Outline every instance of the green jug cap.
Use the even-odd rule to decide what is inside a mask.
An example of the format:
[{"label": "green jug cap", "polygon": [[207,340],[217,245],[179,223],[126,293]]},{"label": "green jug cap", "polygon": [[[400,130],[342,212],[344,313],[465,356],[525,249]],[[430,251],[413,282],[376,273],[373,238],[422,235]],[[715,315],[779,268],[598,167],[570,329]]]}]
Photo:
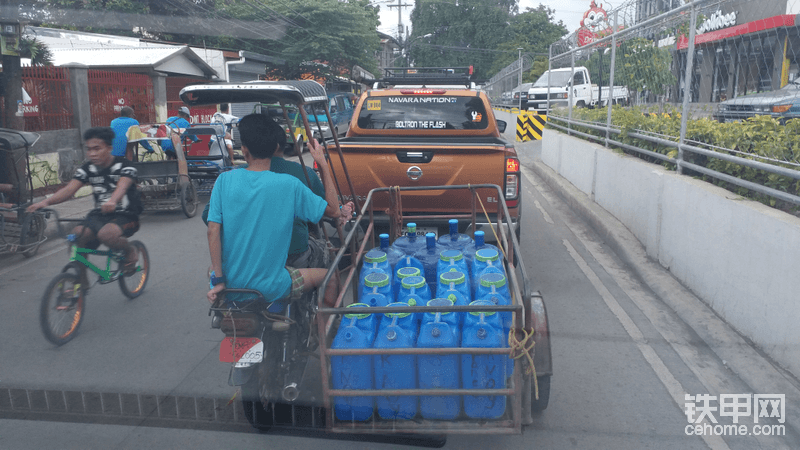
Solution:
[{"label": "green jug cap", "polygon": [[388,260],[386,253],[380,250],[373,249],[368,252],[365,256],[365,262],[371,264],[378,263],[382,263]]},{"label": "green jug cap", "polygon": [[418,289],[425,287],[425,278],[417,275],[418,276],[412,276],[404,278],[401,283],[403,288],[409,289],[413,288]]},{"label": "green jug cap", "polygon": [[[391,318],[395,317],[400,318],[404,318],[410,316],[411,313],[385,313],[385,316]],[[409,306],[411,305],[407,304],[409,303],[400,302],[396,302],[388,305],[386,306],[390,307]],[[416,304],[412,305],[411,306],[417,306],[416,305]]]},{"label": "green jug cap", "polygon": [[476,260],[483,262],[493,261],[497,261],[499,259],[499,255],[497,251],[493,249],[481,249],[476,252],[475,256]]},{"label": "green jug cap", "polygon": [[466,277],[462,272],[456,271],[443,272],[440,277],[440,281],[444,284],[448,285],[451,283],[457,284],[461,284],[466,281]]},{"label": "green jug cap", "polygon": [[[360,319],[364,319],[370,316],[370,314],[366,313],[347,313],[349,314],[345,314],[345,318],[351,319],[353,318]],[[369,305],[362,303],[355,303],[347,306],[349,308],[369,307]]]},{"label": "green jug cap", "polygon": [[[470,306],[496,306],[491,301],[485,300],[481,299],[483,300],[476,300],[470,303]],[[495,314],[495,311],[488,311],[484,312],[470,312],[471,315],[478,316],[481,314],[484,314],[484,316],[490,316]]]},{"label": "green jug cap", "polygon": [[397,270],[397,274],[398,278],[402,279],[413,276],[419,276],[421,273],[418,267],[403,267]]},{"label": "green jug cap", "polygon": [[408,223],[407,226],[407,233],[416,233],[416,223]]},{"label": "green jug cap", "polygon": [[486,287],[494,287],[498,288],[506,285],[506,279],[504,275],[499,273],[486,273],[480,277],[480,282],[481,286]]},{"label": "green jug cap", "polygon": [[440,259],[443,261],[459,261],[463,259],[463,255],[460,251],[456,250],[445,250],[440,253]]},{"label": "green jug cap", "polygon": [[373,272],[365,275],[365,286],[370,288],[375,287],[383,287],[389,285],[389,278],[388,274],[380,272]]},{"label": "green jug cap", "polygon": [[[427,302],[427,306],[454,306],[454,301],[450,299],[446,298],[436,298]],[[443,315],[450,314],[451,310],[446,312],[442,312],[439,314]],[[434,312],[429,314],[435,314]]]}]

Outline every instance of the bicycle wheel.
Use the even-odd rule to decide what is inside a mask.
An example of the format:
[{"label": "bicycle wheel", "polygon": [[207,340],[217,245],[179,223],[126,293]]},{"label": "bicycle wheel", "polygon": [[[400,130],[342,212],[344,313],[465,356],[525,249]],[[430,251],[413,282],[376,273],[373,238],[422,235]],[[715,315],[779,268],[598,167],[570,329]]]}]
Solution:
[{"label": "bicycle wheel", "polygon": [[23,256],[28,257],[34,256],[38,251],[39,247],[44,240],[44,234],[46,223],[43,214],[39,213],[30,213],[32,214],[27,214],[22,224],[20,239],[22,245],[31,245],[28,249],[22,252]]},{"label": "bicycle wheel", "polygon": [[193,182],[190,182],[183,185],[180,189],[180,198],[182,211],[183,211],[187,218],[195,217],[198,207],[197,193]]},{"label": "bicycle wheel", "polygon": [[130,244],[136,249],[138,257],[136,268],[136,272],[132,275],[124,275],[123,268],[124,260],[119,261],[119,271],[123,274],[119,279],[120,287],[124,295],[130,299],[136,298],[143,292],[149,277],[149,272],[150,264],[148,252],[144,244],[139,241],[131,241]]},{"label": "bicycle wheel", "polygon": [[83,319],[85,308],[85,286],[82,285],[78,276],[69,272],[59,274],[50,282],[43,296],[40,311],[40,323],[43,333],[47,340],[56,345],[63,345],[73,338]]}]

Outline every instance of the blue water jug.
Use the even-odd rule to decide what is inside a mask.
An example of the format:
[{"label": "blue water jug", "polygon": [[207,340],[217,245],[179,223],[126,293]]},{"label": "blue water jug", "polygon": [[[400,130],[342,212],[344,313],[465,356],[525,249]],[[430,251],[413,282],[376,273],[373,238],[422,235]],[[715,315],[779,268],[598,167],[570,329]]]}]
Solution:
[{"label": "blue water jug", "polygon": [[403,253],[404,254],[413,256],[418,251],[426,246],[425,240],[417,235],[415,223],[407,223],[407,232],[405,236],[402,236],[396,239],[392,245],[394,249]]},{"label": "blue water jug", "polygon": [[468,265],[471,267],[474,261],[476,251],[486,248],[497,250],[499,255],[501,256],[501,262],[502,260],[502,253],[498,247],[494,245],[485,243],[485,233],[482,231],[476,231],[474,234],[474,242],[466,247],[464,251],[464,256],[467,261]]},{"label": "blue water jug", "polygon": [[[417,389],[416,355],[380,355],[373,357],[375,388],[379,390],[392,389]],[[411,330],[398,325],[399,314],[387,314],[382,318],[377,336],[373,347],[380,349],[413,348],[416,340],[416,330]],[[376,397],[376,405],[379,416],[383,419],[411,419],[416,415],[418,406],[418,396],[386,396],[384,397]]]},{"label": "blue water jug", "polygon": [[[402,313],[385,313],[383,318],[381,320],[381,326],[387,326],[386,320],[390,321],[396,317],[397,319],[397,326],[407,330],[413,334],[415,343],[416,342],[419,329],[419,325],[421,314],[404,312]],[[390,307],[402,307],[415,306],[405,302],[395,302],[388,305]]]},{"label": "blue water jug", "polygon": [[424,277],[420,276],[413,276],[402,279],[401,286],[397,300],[400,302],[406,302],[411,303],[407,301],[407,297],[415,297],[416,303],[418,305],[425,305],[431,298],[431,294]]},{"label": "blue water jug", "polygon": [[[449,289],[445,290],[440,290],[438,298],[442,298],[450,301],[453,305],[460,306],[466,306],[470,304],[469,299],[460,291],[453,289]],[[455,313],[459,327],[463,324],[464,318],[465,313],[459,312]]]},{"label": "blue water jug", "polygon": [[438,277],[437,270],[440,254],[442,248],[437,244],[435,233],[428,233],[426,236],[426,247],[415,254],[415,256],[422,264],[424,268],[424,275],[427,283],[431,291],[432,297],[436,296],[436,290]]},{"label": "blue water jug", "polygon": [[464,251],[469,244],[474,244],[472,239],[469,235],[463,234],[458,232],[458,219],[451,219],[449,222],[449,233],[440,237],[438,242],[443,248]]},{"label": "blue water jug", "polygon": [[[505,355],[461,355],[461,381],[464,389],[506,389],[506,381],[511,374],[507,372],[509,356]],[[486,314],[497,314],[479,312],[477,323],[473,323],[468,327],[463,327],[462,340],[462,348],[507,348],[502,329],[484,321]],[[505,413],[506,405],[506,397],[501,395],[493,396],[474,396],[464,395],[463,400],[464,411],[467,416],[474,419],[498,419]]]},{"label": "blue water jug", "polygon": [[[373,377],[372,356],[332,356],[331,361],[332,388],[349,390],[356,389],[368,390],[374,387]],[[341,325],[333,342],[331,348],[336,349],[362,349],[371,348],[375,337],[375,333],[369,333],[367,325],[359,326],[358,321],[366,319],[360,319],[361,314],[347,314]],[[340,420],[349,421],[365,421],[371,418],[373,413],[373,397],[367,396],[363,397],[337,397],[334,401],[335,416]],[[365,314],[369,317],[373,314]]]},{"label": "blue water jug", "polygon": [[[481,313],[473,312],[465,314],[462,331],[472,327],[476,327],[482,315],[485,323],[501,333],[503,342],[507,344],[508,338],[509,330],[504,327],[502,313],[497,313],[493,311],[488,311]],[[470,306],[476,306],[480,305],[495,306],[495,303],[487,299],[480,299],[470,303]],[[505,359],[507,364],[506,371],[509,376],[513,373],[514,363],[513,359],[507,357]]]},{"label": "blue water jug", "polygon": [[502,260],[497,250],[488,248],[484,248],[476,251],[471,274],[471,286],[473,297],[475,298],[479,281],[481,276],[486,273],[496,273],[505,274],[505,269],[502,264]]},{"label": "blue water jug", "polygon": [[[417,359],[418,363],[418,381],[420,389],[458,389],[460,384],[459,367],[459,357],[455,355],[419,355]],[[451,325],[441,321],[439,313],[435,320],[421,325],[419,337],[417,341],[417,348],[448,348],[457,347],[459,343],[455,339],[455,334],[451,329]],[[420,412],[425,419],[454,420],[460,412],[461,396],[420,396]]]},{"label": "blue water jug", "polygon": [[393,296],[392,301],[400,301],[398,297],[403,279],[414,276],[420,276],[422,272],[419,268],[411,266],[401,267],[396,270],[394,281],[393,279],[392,292]]},{"label": "blue water jug", "polygon": [[450,290],[455,290],[461,292],[468,304],[472,299],[471,290],[465,273],[458,271],[449,271],[441,274],[439,278],[439,283],[437,287],[438,297],[447,297],[441,293]]},{"label": "blue water jug", "polygon": [[[453,312],[442,312],[440,313],[424,313],[421,322],[423,324],[435,321],[437,314],[439,314],[439,321],[450,324],[450,330],[454,333],[456,342],[460,341],[460,320],[457,314]],[[436,298],[428,301],[426,306],[452,306],[455,304],[453,300],[445,298]]]},{"label": "blue water jug", "polygon": [[392,288],[390,284],[390,275],[382,272],[373,272],[366,275],[363,280],[363,287],[359,296],[359,299],[365,298],[368,294],[381,294],[391,299],[392,294]]},{"label": "blue water jug", "polygon": [[398,261],[403,255],[403,253],[394,248],[390,244],[390,238],[389,234],[384,233],[379,235],[380,245],[380,250],[386,253],[388,262],[391,268],[393,273],[395,267]]},{"label": "blue water jug", "polygon": [[353,308],[355,312],[345,314],[343,322],[345,322],[354,318],[357,320],[352,324],[373,337],[377,331],[378,325],[380,319],[379,314],[362,313],[357,309],[364,308],[369,308],[369,304],[361,303],[354,303],[347,306],[347,308]]},{"label": "blue water jug", "polygon": [[388,256],[383,250],[377,249],[372,249],[365,254],[363,263],[360,274],[360,280],[362,280],[367,274],[375,272],[383,272],[390,275],[390,283],[391,281],[393,272],[388,260]]},{"label": "blue water jug", "polygon": [[463,253],[459,250],[449,249],[445,249],[440,252],[440,258],[437,264],[437,280],[444,272],[455,271],[460,272],[466,275],[470,273],[467,264],[463,257]]},{"label": "blue water jug", "polygon": [[[511,305],[511,297],[507,282],[505,275],[498,273],[484,273],[480,278],[479,284],[476,293],[476,299],[484,299],[492,301],[496,305]],[[502,319],[504,329],[508,330],[511,326],[512,312],[502,312],[500,315]]]}]

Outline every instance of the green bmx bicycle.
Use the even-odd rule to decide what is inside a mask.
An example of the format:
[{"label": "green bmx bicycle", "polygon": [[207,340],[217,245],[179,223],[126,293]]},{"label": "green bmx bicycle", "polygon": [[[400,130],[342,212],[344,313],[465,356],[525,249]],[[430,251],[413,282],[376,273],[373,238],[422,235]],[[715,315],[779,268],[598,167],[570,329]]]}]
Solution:
[{"label": "green bmx bicycle", "polygon": [[[124,271],[125,252],[114,250],[97,250],[97,245],[90,245],[85,248],[77,245],[80,236],[71,234],[66,236],[69,248],[69,261],[58,275],[53,278],[48,285],[42,298],[40,310],[40,323],[43,333],[47,340],[56,345],[62,345],[70,341],[75,335],[83,319],[85,312],[85,297],[91,287],[98,283],[106,284],[118,281],[123,294],[130,299],[138,297],[143,291],[148,280],[150,264],[148,251],[142,242],[135,240],[129,242],[136,250],[138,257],[135,270],[126,275]],[[55,210],[42,208],[43,213],[55,215],[60,235],[65,236],[60,222],[74,222],[85,223],[85,219],[61,219]],[[89,254],[106,258],[105,264],[96,265],[89,261]],[[90,284],[88,274],[90,270],[99,276],[95,283]]]}]

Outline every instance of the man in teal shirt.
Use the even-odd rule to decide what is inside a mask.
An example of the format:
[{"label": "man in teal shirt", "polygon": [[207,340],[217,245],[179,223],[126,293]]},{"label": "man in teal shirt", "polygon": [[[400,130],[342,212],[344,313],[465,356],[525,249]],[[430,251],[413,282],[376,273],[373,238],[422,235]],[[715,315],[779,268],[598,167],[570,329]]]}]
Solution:
[{"label": "man in teal shirt", "polygon": [[[323,215],[339,220],[341,213],[329,166],[319,145],[315,142],[309,142],[310,153],[319,166],[325,181],[325,200],[316,195],[294,176],[270,171],[273,153],[286,141],[283,129],[264,115],[251,114],[240,121],[239,126],[243,154],[248,164],[247,169],[224,172],[217,179],[211,196],[208,219],[208,237],[212,268],[215,274],[212,278],[213,287],[207,294],[209,302],[214,303],[219,292],[225,287],[258,289],[269,302],[281,299],[298,299],[305,293],[319,286],[327,273],[323,268],[294,268],[286,265],[290,242],[286,237],[291,234],[295,217],[310,222],[318,222]],[[327,304],[333,304],[338,294],[338,281],[333,277],[323,297]]]}]

